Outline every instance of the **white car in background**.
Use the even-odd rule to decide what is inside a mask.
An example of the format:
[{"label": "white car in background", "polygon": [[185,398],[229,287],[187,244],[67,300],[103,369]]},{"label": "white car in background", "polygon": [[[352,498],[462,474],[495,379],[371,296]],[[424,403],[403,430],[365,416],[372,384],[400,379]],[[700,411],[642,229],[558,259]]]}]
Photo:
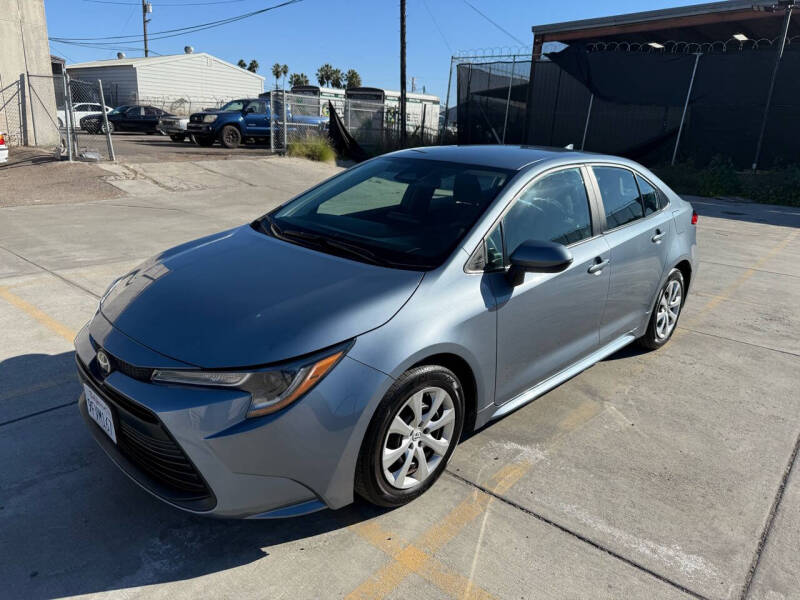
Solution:
[{"label": "white car in background", "polygon": [[5,134],[0,131],[0,163],[4,163],[7,161],[9,152],[8,153],[8,148],[5,139]]},{"label": "white car in background", "polygon": [[[93,114],[98,114],[104,112],[101,103],[88,103],[77,103],[73,105],[73,112],[76,129],[80,127],[80,122],[83,117]],[[58,127],[63,128],[67,121],[65,113],[65,110],[57,110],[58,123]],[[105,111],[107,113],[114,109],[110,107],[106,106]]]}]

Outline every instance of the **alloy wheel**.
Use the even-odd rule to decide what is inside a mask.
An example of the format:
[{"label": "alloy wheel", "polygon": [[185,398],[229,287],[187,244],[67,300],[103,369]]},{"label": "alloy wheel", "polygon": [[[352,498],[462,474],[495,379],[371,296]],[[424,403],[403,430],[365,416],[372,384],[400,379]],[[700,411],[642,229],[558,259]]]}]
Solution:
[{"label": "alloy wheel", "polygon": [[456,409],[452,398],[447,391],[439,387],[426,387],[410,396],[395,415],[390,425],[381,450],[381,462],[384,478],[392,487],[400,489],[410,489],[420,484],[434,472],[453,442],[453,437],[456,421]]},{"label": "alloy wheel", "polygon": [[681,308],[682,302],[682,286],[680,281],[674,279],[669,281],[662,291],[657,308],[655,331],[656,336],[659,340],[663,340],[669,337],[676,325]]}]

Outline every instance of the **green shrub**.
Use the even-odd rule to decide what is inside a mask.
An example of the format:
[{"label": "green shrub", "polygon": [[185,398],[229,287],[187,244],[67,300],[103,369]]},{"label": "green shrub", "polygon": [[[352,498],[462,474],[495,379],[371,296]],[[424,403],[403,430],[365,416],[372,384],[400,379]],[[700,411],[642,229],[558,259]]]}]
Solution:
[{"label": "green shrub", "polygon": [[678,193],[705,196],[739,196],[756,202],[794,206],[800,206],[800,165],[795,164],[783,167],[777,167],[772,170],[754,173],[750,171],[736,171],[731,160],[721,156],[715,156],[706,168],[699,168],[691,161],[673,166],[654,168],[654,172]]},{"label": "green shrub", "polygon": [[287,153],[289,156],[306,158],[314,161],[329,162],[335,160],[336,154],[327,139],[319,136],[315,136],[288,143]]}]

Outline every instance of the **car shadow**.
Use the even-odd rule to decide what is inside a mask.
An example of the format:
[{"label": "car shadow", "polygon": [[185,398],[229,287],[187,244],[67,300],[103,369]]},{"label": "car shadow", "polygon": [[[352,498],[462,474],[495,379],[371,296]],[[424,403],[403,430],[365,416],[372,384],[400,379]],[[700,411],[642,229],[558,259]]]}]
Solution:
[{"label": "car shadow", "polygon": [[701,219],[705,217],[709,217],[748,222],[788,227],[800,227],[800,208],[796,207],[755,203],[749,201],[724,198],[715,198],[683,196],[687,201],[691,202]]},{"label": "car shadow", "polygon": [[74,352],[53,355],[33,354],[14,357],[0,363],[0,413],[1,417],[14,406],[29,406],[21,415],[16,409],[12,419],[0,418],[0,456],[4,465],[0,473],[0,538],[3,551],[0,560],[0,573],[5,597],[46,598],[102,592],[195,578],[252,563],[269,556],[273,547],[343,528],[386,512],[360,501],[338,511],[326,510],[304,517],[284,520],[226,520],[190,515],[166,505],[135,485],[111,463],[89,434],[75,404],[80,388],[74,375]]}]

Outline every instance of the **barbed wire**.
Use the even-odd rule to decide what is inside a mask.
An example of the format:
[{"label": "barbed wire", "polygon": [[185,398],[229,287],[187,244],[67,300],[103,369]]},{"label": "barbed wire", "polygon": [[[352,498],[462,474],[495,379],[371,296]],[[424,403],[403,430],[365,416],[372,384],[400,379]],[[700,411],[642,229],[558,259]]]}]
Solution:
[{"label": "barbed wire", "polygon": [[477,48],[465,50],[459,50],[452,56],[453,60],[458,60],[474,58],[489,58],[523,56],[531,56],[532,52],[532,46],[496,46],[492,47]]},{"label": "barbed wire", "polygon": [[[690,42],[669,40],[661,43],[649,42],[628,42],[622,41],[600,42],[591,42],[585,45],[589,52],[611,52],[615,51],[671,54],[694,53],[703,53],[751,50],[769,47],[778,42],[779,37],[741,40],[732,37],[725,41],[720,40],[709,42]],[[793,43],[800,44],[800,35],[786,38],[786,46],[790,47]]]}]

